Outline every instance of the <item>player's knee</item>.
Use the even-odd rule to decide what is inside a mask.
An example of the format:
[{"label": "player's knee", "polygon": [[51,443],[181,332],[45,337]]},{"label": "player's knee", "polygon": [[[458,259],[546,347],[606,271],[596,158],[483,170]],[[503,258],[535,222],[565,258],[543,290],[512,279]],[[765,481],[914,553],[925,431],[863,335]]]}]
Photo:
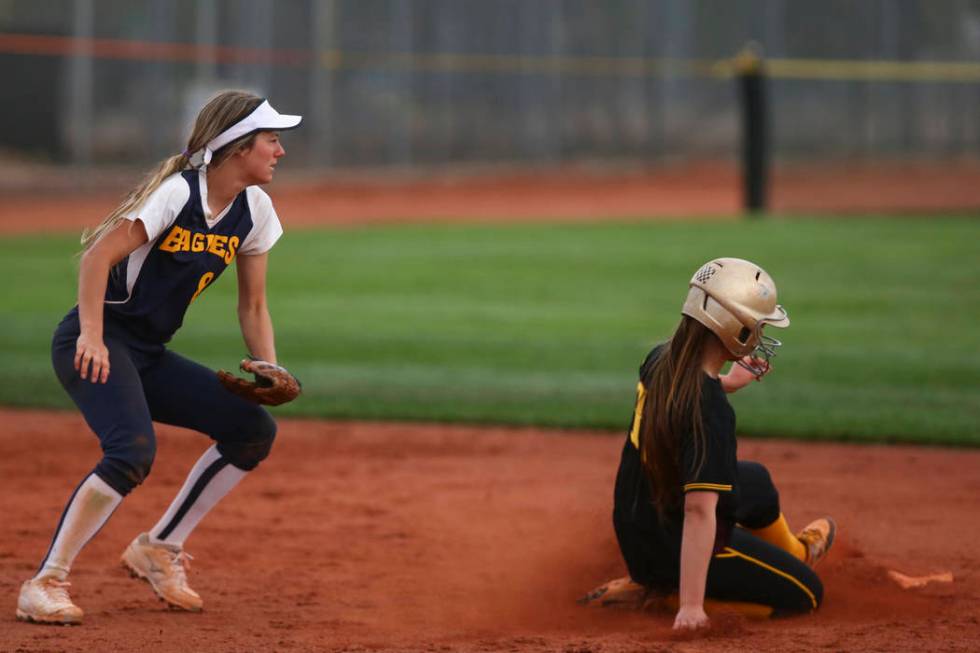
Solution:
[{"label": "player's knee", "polygon": [[779,605],[775,606],[777,613],[787,615],[794,614],[809,613],[815,610],[821,605],[823,597],[823,584],[813,571],[807,568],[807,573],[796,579],[800,584],[793,589],[797,590],[784,594]]},{"label": "player's knee", "polygon": [[740,524],[750,529],[761,529],[771,525],[779,519],[781,511],[779,494],[766,467],[759,463],[747,461],[738,461],[738,476],[740,497],[737,512],[737,517]]},{"label": "player's knee", "polygon": [[764,498],[764,503],[776,507],[778,509],[780,502],[779,492],[771,478],[769,471],[764,467],[760,465],[762,478],[764,478],[764,483],[761,491]]},{"label": "player's knee", "polygon": [[823,594],[823,586],[821,581],[818,578],[815,583],[811,586],[811,590],[814,594],[815,609],[822,604]]},{"label": "player's knee", "polygon": [[806,597],[801,597],[796,611],[803,612],[809,612],[817,609],[822,604],[823,594],[823,584],[815,574],[804,582],[809,591]]},{"label": "player's knee", "polygon": [[236,467],[245,471],[250,471],[256,468],[269,455],[273,443],[273,439],[261,441],[226,444],[219,444],[218,449],[223,457]]},{"label": "player's knee", "polygon": [[763,464],[752,461],[738,461],[738,472],[740,480],[753,485],[762,487],[774,485],[769,471]]},{"label": "player's knee", "polygon": [[267,411],[261,409],[250,422],[246,432],[238,434],[237,438],[232,441],[225,441],[218,444],[219,453],[235,466],[246,471],[250,471],[256,468],[269,455],[277,433],[277,424]]},{"label": "player's knee", "polygon": [[95,470],[98,476],[117,491],[124,496],[146,479],[150,472],[155,458],[156,450],[155,438],[151,435],[140,435],[134,438],[127,445],[107,450]]}]

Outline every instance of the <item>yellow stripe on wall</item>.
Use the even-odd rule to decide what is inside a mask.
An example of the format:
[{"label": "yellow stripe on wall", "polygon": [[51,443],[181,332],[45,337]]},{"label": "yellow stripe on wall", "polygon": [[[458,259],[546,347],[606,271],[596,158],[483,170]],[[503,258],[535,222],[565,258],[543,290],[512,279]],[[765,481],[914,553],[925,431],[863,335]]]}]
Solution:
[{"label": "yellow stripe on wall", "polygon": [[960,62],[860,60],[794,59],[767,59],[764,64],[769,77],[791,79],[814,79],[834,81],[904,81],[927,82],[980,82],[980,63]]}]

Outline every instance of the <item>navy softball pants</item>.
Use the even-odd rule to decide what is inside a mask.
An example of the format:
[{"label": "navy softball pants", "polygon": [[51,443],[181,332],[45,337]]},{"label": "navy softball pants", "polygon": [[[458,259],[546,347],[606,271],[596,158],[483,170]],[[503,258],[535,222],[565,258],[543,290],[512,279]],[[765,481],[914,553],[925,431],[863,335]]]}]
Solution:
[{"label": "navy softball pants", "polygon": [[56,329],[52,343],[52,361],[57,377],[99,439],[103,456],[93,471],[109,485],[124,496],[148,476],[155,456],[157,445],[152,421],[188,428],[204,433],[216,441],[219,453],[233,465],[247,471],[255,468],[269,453],[276,434],[276,424],[267,410],[225,390],[214,371],[170,351],[162,344],[143,340],[126,330],[126,326],[105,315],[103,340],[109,351],[110,374],[106,385],[81,379],[73,366],[79,329],[77,307],[65,317]]}]

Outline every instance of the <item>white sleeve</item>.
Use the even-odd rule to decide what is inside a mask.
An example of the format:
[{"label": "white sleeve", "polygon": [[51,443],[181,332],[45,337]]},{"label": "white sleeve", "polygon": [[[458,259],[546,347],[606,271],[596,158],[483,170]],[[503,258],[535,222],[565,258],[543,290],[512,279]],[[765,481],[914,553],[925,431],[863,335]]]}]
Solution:
[{"label": "white sleeve", "polygon": [[158,237],[175,221],[177,216],[186,204],[190,196],[190,189],[185,179],[178,173],[165,179],[157,189],[151,193],[141,206],[125,215],[126,219],[133,221],[137,219],[142,220],[150,243]]},{"label": "white sleeve", "polygon": [[248,203],[253,223],[252,228],[239,249],[239,254],[246,255],[256,255],[268,252],[282,235],[283,230],[270,198],[263,190],[256,186],[251,186],[246,189]]}]

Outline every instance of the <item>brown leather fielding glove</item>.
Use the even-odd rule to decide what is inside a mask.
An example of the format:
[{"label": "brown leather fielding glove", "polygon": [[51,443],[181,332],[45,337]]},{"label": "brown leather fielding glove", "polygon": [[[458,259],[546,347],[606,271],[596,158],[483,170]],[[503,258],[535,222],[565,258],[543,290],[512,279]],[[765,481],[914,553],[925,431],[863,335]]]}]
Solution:
[{"label": "brown leather fielding glove", "polygon": [[219,370],[217,374],[220,381],[228,390],[255,403],[275,406],[291,401],[297,397],[302,391],[301,383],[285,368],[265,361],[249,359],[243,359],[240,365],[240,370],[253,374],[255,378],[254,382],[243,379],[223,370]]}]

